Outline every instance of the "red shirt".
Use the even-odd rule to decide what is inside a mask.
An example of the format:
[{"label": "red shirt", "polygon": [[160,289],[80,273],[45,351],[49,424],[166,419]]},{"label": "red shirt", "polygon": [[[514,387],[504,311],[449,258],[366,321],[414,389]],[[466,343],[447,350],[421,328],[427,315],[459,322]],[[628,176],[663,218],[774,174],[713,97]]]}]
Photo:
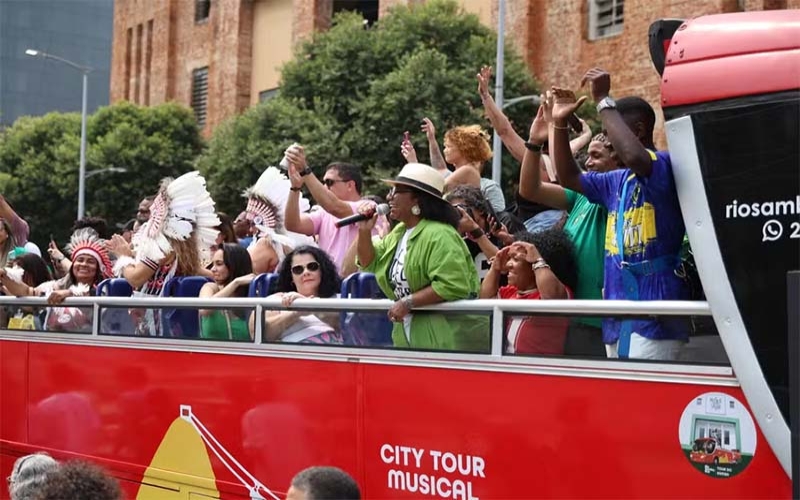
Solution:
[{"label": "red shirt", "polygon": [[[506,334],[507,343],[506,352],[510,354],[563,354],[565,341],[570,318],[563,316],[513,316],[507,321]],[[519,292],[517,288],[511,285],[499,288],[498,297],[502,299],[517,299],[540,300],[541,298],[538,290]],[[565,287],[568,300],[573,298],[572,292],[569,287]]]}]

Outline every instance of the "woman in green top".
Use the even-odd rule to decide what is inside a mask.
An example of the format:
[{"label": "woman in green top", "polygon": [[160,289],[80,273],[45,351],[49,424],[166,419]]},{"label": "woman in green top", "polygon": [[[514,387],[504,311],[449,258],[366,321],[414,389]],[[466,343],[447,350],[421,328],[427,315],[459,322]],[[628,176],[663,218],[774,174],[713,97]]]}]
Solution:
[{"label": "woman in green top", "polygon": [[[372,233],[377,216],[359,223],[357,246],[358,264],[362,270],[373,272],[382,291],[390,298],[396,301],[387,314],[394,323],[392,336],[395,347],[466,351],[487,351],[489,347],[489,324],[487,316],[446,315],[412,310],[416,308],[454,300],[476,298],[479,290],[478,275],[471,256],[461,236],[457,231],[460,215],[456,209],[443,199],[444,179],[434,168],[423,164],[412,163],[405,165],[396,179],[384,181],[394,186],[389,196],[390,217],[400,223],[385,237],[373,243]],[[362,214],[375,213],[375,203],[366,202],[358,209]]]},{"label": "woman in green top", "polygon": [[[225,243],[213,254],[211,271],[214,281],[204,285],[199,293],[201,298],[220,297],[246,297],[248,293],[248,287],[254,277],[250,255],[239,243]],[[247,311],[243,310],[226,310],[200,309],[201,337],[206,338],[226,340],[252,340],[246,320]]]}]

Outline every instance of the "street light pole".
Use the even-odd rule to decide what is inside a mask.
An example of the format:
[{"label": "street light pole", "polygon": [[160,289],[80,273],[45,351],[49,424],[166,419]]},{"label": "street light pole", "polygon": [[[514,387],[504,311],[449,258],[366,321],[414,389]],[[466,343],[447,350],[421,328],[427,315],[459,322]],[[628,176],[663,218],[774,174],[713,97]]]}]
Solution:
[{"label": "street light pole", "polygon": [[[498,7],[497,14],[498,18],[497,37],[495,80],[495,94],[494,99],[499,109],[503,109],[504,54],[505,14],[505,0],[498,0]],[[493,136],[493,147],[492,178],[496,183],[500,184],[501,178],[502,141],[495,129]]]},{"label": "street light pole", "polygon": [[83,219],[85,212],[85,192],[86,170],[86,132],[87,102],[88,72],[83,71],[82,92],[81,130],[80,143],[79,177],[78,198],[77,220]]},{"label": "street light pole", "polygon": [[60,62],[80,71],[83,75],[82,82],[82,98],[81,123],[79,174],[78,203],[77,218],[80,219],[84,217],[85,213],[85,189],[86,167],[86,130],[87,108],[88,80],[88,74],[92,71],[91,67],[80,65],[64,58],[33,49],[26,49],[25,54],[34,57],[41,57],[45,59],[51,59]]}]

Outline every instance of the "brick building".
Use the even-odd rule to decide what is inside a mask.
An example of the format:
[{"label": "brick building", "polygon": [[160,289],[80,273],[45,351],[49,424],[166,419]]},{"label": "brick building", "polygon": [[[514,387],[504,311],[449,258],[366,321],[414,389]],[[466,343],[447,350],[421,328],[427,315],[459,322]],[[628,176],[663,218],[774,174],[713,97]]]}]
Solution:
[{"label": "brick building", "polygon": [[[423,3],[427,0],[115,0],[110,101],[126,100],[145,105],[174,100],[193,108],[206,134],[225,119],[238,113],[274,92],[280,81],[279,66],[290,58],[296,43],[316,30],[327,29],[334,11],[358,10],[372,23],[394,5]],[[617,96],[637,94],[658,105],[658,80],[650,62],[647,41],[647,28],[657,18],[689,18],[707,14],[751,10],[800,8],[800,0],[506,0],[506,37],[522,54],[533,74],[545,87],[554,84],[577,87],[584,70],[598,65],[612,73],[612,93]],[[493,27],[497,24],[497,0],[459,0],[465,11],[476,13],[484,24]],[[476,68],[481,64],[489,61],[476,61]]]}]

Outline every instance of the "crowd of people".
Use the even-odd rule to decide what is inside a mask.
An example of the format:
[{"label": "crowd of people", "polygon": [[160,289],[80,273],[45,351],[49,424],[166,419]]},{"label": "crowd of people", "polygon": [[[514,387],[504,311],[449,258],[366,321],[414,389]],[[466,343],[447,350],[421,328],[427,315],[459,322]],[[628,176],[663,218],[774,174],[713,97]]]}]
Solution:
[{"label": "crowd of people", "polygon": [[[125,278],[136,296],[162,296],[166,282],[175,277],[202,276],[209,280],[198,292],[203,298],[247,296],[250,283],[261,273],[277,274],[276,296],[288,307],[297,299],[337,297],[342,279],[355,272],[374,273],[378,288],[394,303],[388,311],[393,347],[478,352],[489,350],[489,318],[485,315],[447,315],[418,309],[447,301],[487,298],[522,300],[620,299],[625,300],[688,299],[689,289],[678,271],[685,234],[668,152],[656,151],[653,140],[656,113],[646,101],[636,96],[611,99],[611,75],[595,67],[582,80],[596,104],[603,131],[596,135],[575,113],[587,97],[555,86],[543,94],[527,138],[520,137],[488,92],[492,68],[484,67],[477,76],[478,90],[488,119],[520,167],[515,199],[506,200],[499,185],[481,175],[485,164],[493,155],[486,132],[478,125],[464,124],[445,131],[441,151],[434,122],[423,116],[420,127],[427,139],[430,165],[421,163],[407,132],[397,155],[407,161],[394,178],[386,179],[388,210],[379,196],[365,196],[361,168],[345,162],[330,163],[321,179],[314,174],[302,145],[289,146],[280,167],[268,167],[255,184],[244,193],[243,210],[235,218],[216,212],[204,180],[196,171],[162,182],[155,194],[142,199],[135,217],[113,236],[102,218],[77,220],[66,254],[51,241],[45,256],[28,240],[28,227],[6,201],[0,197],[0,240],[2,267],[0,281],[7,295],[48,297],[49,309],[7,308],[1,321],[8,327],[73,331],[91,328],[91,309],[63,307],[64,298],[96,293],[99,282],[110,277]],[[631,320],[534,316],[507,318],[504,349],[509,353],[676,360],[691,331],[688,320],[649,318]],[[342,332],[341,315],[288,308],[266,312],[261,319],[248,311],[201,309],[199,337],[249,341],[262,321],[266,341],[341,344],[350,342]],[[131,335],[170,335],[157,309],[130,310]],[[364,219],[349,225],[336,224],[358,213]],[[314,197],[313,208],[304,194]]]},{"label": "crowd of people", "polygon": [[[15,462],[8,480],[8,491],[10,500],[121,500],[124,496],[119,482],[101,467],[87,461],[73,460],[60,463],[46,453],[40,452],[19,457]],[[338,468],[329,466],[315,466],[302,470],[294,476],[286,496],[287,500],[359,500],[362,496],[357,482],[346,472]]]}]

